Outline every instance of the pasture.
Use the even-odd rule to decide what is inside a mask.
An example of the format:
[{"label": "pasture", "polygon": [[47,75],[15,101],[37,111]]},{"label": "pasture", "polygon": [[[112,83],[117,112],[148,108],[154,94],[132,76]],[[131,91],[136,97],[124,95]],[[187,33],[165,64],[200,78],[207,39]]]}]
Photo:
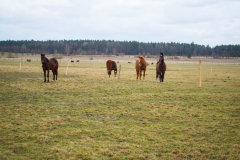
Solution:
[{"label": "pasture", "polygon": [[59,68],[58,81],[53,83],[51,71],[49,79],[51,83],[43,83],[44,79],[40,61],[23,62],[19,71],[20,60],[0,60],[0,159],[240,159],[240,71],[240,64],[206,63],[202,59],[202,87],[198,87],[198,63],[171,63],[166,60],[167,68],[164,80],[164,84],[156,83],[156,76],[155,65],[149,65],[146,72],[145,82],[136,80],[136,72],[134,66],[125,62],[117,63],[118,71],[121,64],[120,80],[114,79],[113,72],[110,80],[107,74],[106,61],[81,61],[77,63],[70,63],[66,76],[67,61],[59,61]]}]

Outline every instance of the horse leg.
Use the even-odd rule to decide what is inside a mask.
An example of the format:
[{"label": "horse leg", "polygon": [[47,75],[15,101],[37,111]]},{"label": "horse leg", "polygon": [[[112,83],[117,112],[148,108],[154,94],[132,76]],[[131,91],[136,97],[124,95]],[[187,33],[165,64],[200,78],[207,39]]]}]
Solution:
[{"label": "horse leg", "polygon": [[162,83],[164,83],[164,74],[163,72],[162,79]]},{"label": "horse leg", "polygon": [[53,81],[55,81],[55,70],[52,70],[53,76]]},{"label": "horse leg", "polygon": [[142,71],[140,68],[140,80],[141,82]]},{"label": "horse leg", "polygon": [[44,70],[44,82],[46,82],[46,70]]},{"label": "horse leg", "polygon": [[56,69],[56,81],[57,81],[58,69]]},{"label": "horse leg", "polygon": [[156,82],[157,82],[159,74],[158,73],[157,71],[156,73]]},{"label": "horse leg", "polygon": [[110,78],[111,72],[112,71],[108,71],[109,78]]},{"label": "horse leg", "polygon": [[160,84],[162,81],[162,72],[160,72]]},{"label": "horse leg", "polygon": [[49,70],[47,70],[47,75],[48,81],[46,82],[49,82]]},{"label": "horse leg", "polygon": [[143,81],[145,81],[145,71],[147,70],[143,70]]},{"label": "horse leg", "polygon": [[136,70],[137,78],[138,81],[139,71]]}]

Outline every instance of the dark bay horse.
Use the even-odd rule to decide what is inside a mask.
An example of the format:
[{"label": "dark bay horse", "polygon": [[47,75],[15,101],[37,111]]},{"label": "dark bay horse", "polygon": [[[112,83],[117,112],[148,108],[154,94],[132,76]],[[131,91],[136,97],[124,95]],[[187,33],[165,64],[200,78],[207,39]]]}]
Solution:
[{"label": "dark bay horse", "polygon": [[117,72],[117,66],[115,62],[116,61],[108,60],[106,63],[107,71],[110,79],[111,71],[114,70],[114,74],[116,78]]},{"label": "dark bay horse", "polygon": [[52,58],[48,60],[45,56],[45,54],[41,54],[41,58],[42,66],[44,74],[44,82],[46,82],[46,70],[47,72],[47,76],[48,80],[47,82],[49,82],[49,70],[52,70],[53,74],[53,79],[55,82],[55,77],[56,75],[56,80],[57,82],[58,68],[58,61],[54,58]]},{"label": "dark bay horse", "polygon": [[163,84],[164,80],[164,75],[167,68],[167,67],[164,61],[164,53],[161,53],[160,51],[160,56],[159,60],[156,65],[156,83],[159,76],[160,80],[160,84],[162,82]]},{"label": "dark bay horse", "polygon": [[139,56],[139,58],[136,62],[135,66],[137,75],[137,81],[139,76],[140,78],[141,81],[142,72],[143,70],[143,81],[145,81],[145,73],[147,68],[147,64],[143,56]]}]

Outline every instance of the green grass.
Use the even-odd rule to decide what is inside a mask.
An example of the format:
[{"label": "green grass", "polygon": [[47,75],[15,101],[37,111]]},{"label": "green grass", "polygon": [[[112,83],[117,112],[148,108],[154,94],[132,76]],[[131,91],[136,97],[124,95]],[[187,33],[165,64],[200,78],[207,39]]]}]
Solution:
[{"label": "green grass", "polygon": [[58,82],[52,82],[52,72],[50,76],[50,83],[44,83],[43,74],[40,61],[24,62],[19,72],[19,60],[0,60],[0,159],[240,159],[240,82],[239,65],[229,64],[208,64],[202,63],[202,88],[198,87],[198,64],[167,63],[167,70],[164,84],[156,83],[155,76],[155,65],[150,65],[146,73],[146,81],[136,81],[135,69],[125,62],[121,62],[121,71],[120,80],[115,79],[112,72],[111,78],[107,79],[107,71],[104,62],[95,62],[95,68],[93,62],[70,63],[68,72],[66,76],[67,61],[60,61]]}]

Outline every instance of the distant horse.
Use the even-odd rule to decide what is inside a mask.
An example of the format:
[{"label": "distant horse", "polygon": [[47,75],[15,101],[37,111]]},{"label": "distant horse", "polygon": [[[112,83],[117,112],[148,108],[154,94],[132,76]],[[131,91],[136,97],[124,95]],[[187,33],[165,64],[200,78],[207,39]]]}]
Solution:
[{"label": "distant horse", "polygon": [[160,56],[159,60],[156,65],[156,83],[159,76],[160,82],[161,83],[162,82],[163,84],[164,80],[164,75],[167,68],[167,67],[164,61],[164,53],[161,53],[160,51]]},{"label": "distant horse", "polygon": [[47,74],[48,80],[47,82],[49,82],[49,70],[52,70],[53,74],[53,79],[55,82],[55,77],[56,75],[56,80],[57,82],[58,68],[58,61],[54,58],[52,58],[48,60],[45,56],[45,54],[41,54],[41,58],[42,66],[44,74],[44,82],[46,82],[46,72],[47,70]]},{"label": "distant horse", "polygon": [[147,64],[143,56],[139,56],[139,58],[136,62],[135,66],[137,75],[137,81],[139,76],[140,78],[141,81],[142,72],[143,70],[143,81],[145,81],[145,73],[147,68]]},{"label": "distant horse", "polygon": [[114,74],[116,78],[117,72],[117,66],[115,62],[116,61],[108,60],[106,63],[107,71],[110,79],[111,71],[114,70]]},{"label": "distant horse", "polygon": [[31,62],[31,59],[27,59],[27,62]]},{"label": "distant horse", "polygon": [[74,62],[74,60],[71,60],[71,62]]},{"label": "distant horse", "polygon": [[79,62],[79,60],[76,60],[76,62]]}]

